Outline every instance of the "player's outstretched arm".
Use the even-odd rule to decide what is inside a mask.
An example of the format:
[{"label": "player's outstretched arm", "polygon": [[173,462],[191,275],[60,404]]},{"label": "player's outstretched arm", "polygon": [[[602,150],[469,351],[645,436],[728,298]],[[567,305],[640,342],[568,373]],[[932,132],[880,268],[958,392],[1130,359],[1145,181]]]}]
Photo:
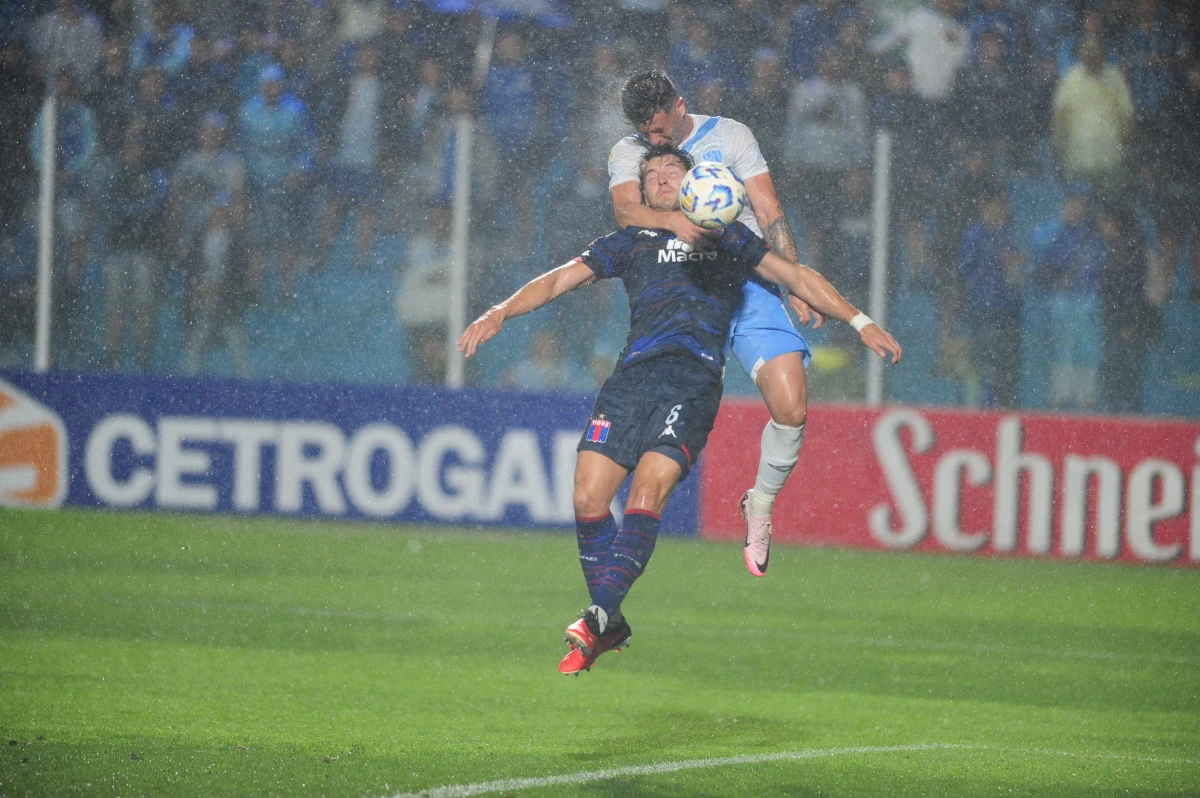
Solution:
[{"label": "player's outstretched arm", "polygon": [[640,184],[634,180],[616,185],[610,190],[615,218],[620,227],[635,226],[670,230],[675,233],[676,237],[694,247],[703,247],[709,232],[689,221],[681,211],[657,211],[644,204]]},{"label": "player's outstretched arm", "polygon": [[491,308],[468,326],[458,341],[458,349],[468,358],[474,355],[480,345],[499,333],[505,320],[529,313],[547,304],[563,294],[596,281],[596,274],[586,265],[577,258],[530,281],[507,299]]},{"label": "player's outstretched arm", "polygon": [[784,286],[809,304],[818,312],[848,324],[858,321],[855,325],[864,344],[882,358],[891,353],[893,364],[900,362],[902,355],[902,348],[892,336],[876,324],[867,320],[866,326],[859,326],[866,317],[850,303],[818,272],[808,267],[787,260],[772,252],[768,252],[757,268],[760,274],[767,279]]}]

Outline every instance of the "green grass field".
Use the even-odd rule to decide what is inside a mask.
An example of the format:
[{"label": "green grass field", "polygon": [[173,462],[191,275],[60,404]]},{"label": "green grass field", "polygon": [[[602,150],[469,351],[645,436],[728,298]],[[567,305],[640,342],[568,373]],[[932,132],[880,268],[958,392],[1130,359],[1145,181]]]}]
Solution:
[{"label": "green grass field", "polygon": [[486,794],[466,786],[511,778],[494,795],[952,795],[1200,795],[1200,573],[1195,570],[776,548],[767,579],[748,576],[738,546],[665,538],[625,607],[635,632],[632,646],[577,678],[558,675],[562,628],[586,602],[571,536],[233,518],[87,512],[32,513],[0,510],[0,795],[393,795],[452,786],[439,795]]}]

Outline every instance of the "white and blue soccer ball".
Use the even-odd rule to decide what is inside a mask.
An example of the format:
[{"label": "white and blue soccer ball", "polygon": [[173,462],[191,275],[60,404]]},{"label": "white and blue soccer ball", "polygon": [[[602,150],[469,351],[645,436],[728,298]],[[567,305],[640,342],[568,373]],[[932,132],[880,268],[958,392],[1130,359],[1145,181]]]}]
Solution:
[{"label": "white and blue soccer ball", "polygon": [[684,176],[680,188],[680,206],[686,217],[693,223],[708,230],[720,230],[735,220],[750,202],[743,182],[734,170],[721,163],[704,161],[697,164]]}]

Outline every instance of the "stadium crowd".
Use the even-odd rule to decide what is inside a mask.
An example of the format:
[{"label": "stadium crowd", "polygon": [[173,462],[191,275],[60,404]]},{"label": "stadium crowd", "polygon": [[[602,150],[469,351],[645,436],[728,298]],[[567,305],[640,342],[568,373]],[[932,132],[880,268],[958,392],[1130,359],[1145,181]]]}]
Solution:
[{"label": "stadium crowd", "polygon": [[[692,112],[738,118],[755,132],[792,218],[803,257],[860,306],[868,306],[873,144],[878,130],[892,134],[890,325],[913,356],[888,387],[894,399],[970,405],[1196,413],[1200,407],[1200,54],[1196,50],[1198,11],[1185,0],[933,0],[931,5],[862,0],[576,0],[479,3],[475,0],[23,0],[0,12],[0,366],[29,365],[33,327],[43,100],[51,86],[57,101],[53,342],[55,367],[434,383],[444,380],[452,187],[457,116],[475,115],[469,303],[472,314],[613,228],[606,169],[609,148],[626,132],[617,96],[631,69],[658,63],[675,79]],[[602,285],[531,318],[527,329],[471,372],[473,382],[529,390],[576,390],[597,385],[622,344],[629,313],[619,290]],[[817,373],[857,373],[854,344],[833,326],[813,334]],[[476,46],[488,15],[499,18],[490,67],[475,75]],[[1148,402],[1141,387],[1170,389]]]}]

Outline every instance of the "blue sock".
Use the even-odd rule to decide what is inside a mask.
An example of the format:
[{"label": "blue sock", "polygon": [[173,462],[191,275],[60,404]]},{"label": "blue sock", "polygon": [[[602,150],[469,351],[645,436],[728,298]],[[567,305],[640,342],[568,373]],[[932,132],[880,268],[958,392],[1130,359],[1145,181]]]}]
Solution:
[{"label": "blue sock", "polygon": [[622,603],[633,583],[643,572],[655,546],[661,516],[645,511],[633,510],[626,513],[622,527],[615,537],[600,585],[593,596],[593,603],[605,610],[610,617],[617,616]]},{"label": "blue sock", "polygon": [[576,517],[577,539],[580,560],[590,597],[594,600],[601,581],[613,542],[618,532],[613,515],[610,511],[604,517],[588,519]]}]

